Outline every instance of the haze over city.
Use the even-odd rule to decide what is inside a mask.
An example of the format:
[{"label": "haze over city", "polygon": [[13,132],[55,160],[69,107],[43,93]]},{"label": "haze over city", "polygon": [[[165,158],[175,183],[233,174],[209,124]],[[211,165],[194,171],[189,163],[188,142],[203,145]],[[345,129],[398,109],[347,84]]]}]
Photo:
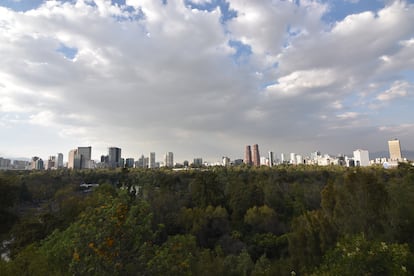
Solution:
[{"label": "haze over city", "polygon": [[135,157],[154,151],[160,154],[171,151],[179,161],[199,157],[214,161],[224,155],[242,159],[245,145],[259,143],[262,151],[309,153],[316,150],[332,153],[350,153],[359,147],[373,152],[387,150],[387,140],[399,137],[405,150],[414,150],[414,23],[414,1],[303,0],[299,1],[179,0],[142,0],[108,1],[101,0],[55,1],[5,0],[0,3],[0,156],[14,157],[49,156],[81,146],[93,146],[93,159],[98,159],[111,146],[121,147],[124,157]]}]

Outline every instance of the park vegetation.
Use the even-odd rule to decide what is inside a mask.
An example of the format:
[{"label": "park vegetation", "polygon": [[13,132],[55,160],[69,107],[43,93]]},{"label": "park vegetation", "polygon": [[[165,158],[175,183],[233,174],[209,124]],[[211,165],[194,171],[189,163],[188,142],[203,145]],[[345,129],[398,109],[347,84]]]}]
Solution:
[{"label": "park vegetation", "polygon": [[[400,164],[398,168],[386,169],[379,167],[356,168],[305,166],[249,167],[218,167],[178,171],[166,169],[123,169],[32,171],[0,171],[0,236],[2,243],[1,275],[414,275],[414,167],[409,164]],[[81,183],[100,183],[99,187],[87,192],[79,188]]]}]

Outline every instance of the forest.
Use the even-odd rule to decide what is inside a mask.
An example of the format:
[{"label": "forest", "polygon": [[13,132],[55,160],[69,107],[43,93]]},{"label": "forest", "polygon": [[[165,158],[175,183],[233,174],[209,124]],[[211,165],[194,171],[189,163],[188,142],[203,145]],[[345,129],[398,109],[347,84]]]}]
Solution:
[{"label": "forest", "polygon": [[[402,162],[397,168],[385,169],[381,167],[348,168],[336,166],[320,167],[316,166],[236,167],[217,167],[176,171],[169,169],[122,169],[27,171],[0,171],[0,230],[1,246],[0,275],[401,275],[414,275],[414,166]],[[87,190],[80,187],[83,183],[100,184]]]}]

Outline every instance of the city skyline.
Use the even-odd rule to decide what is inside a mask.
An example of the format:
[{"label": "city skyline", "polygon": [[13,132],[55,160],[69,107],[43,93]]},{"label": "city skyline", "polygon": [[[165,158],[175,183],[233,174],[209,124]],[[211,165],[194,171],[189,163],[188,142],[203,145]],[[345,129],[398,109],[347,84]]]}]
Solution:
[{"label": "city skyline", "polygon": [[356,0],[258,1],[221,0],[167,1],[146,0],[78,1],[5,0],[0,2],[0,100],[0,156],[15,158],[41,156],[45,162],[47,157],[63,151],[66,160],[69,151],[81,145],[93,147],[92,159],[99,160],[111,144],[122,148],[122,156],[137,158],[154,150],[160,161],[165,152],[174,152],[174,160],[192,160],[198,156],[206,160],[219,160],[223,155],[243,159],[243,145],[258,143],[262,152],[288,153],[292,151],[304,154],[317,150],[334,154],[349,154],[359,148],[374,152],[387,150],[387,141],[397,137],[402,141],[402,150],[414,150],[414,109],[414,26],[411,22],[414,17],[414,1],[389,0],[367,1]]},{"label": "city skyline", "polygon": [[[175,153],[170,151],[166,152],[160,157],[156,159],[156,152],[152,151],[147,155],[143,153],[131,155],[127,155],[121,154],[122,149],[118,147],[108,147],[106,154],[101,152],[96,153],[92,150],[93,146],[80,146],[69,151],[66,158],[64,154],[59,152],[55,155],[49,155],[49,160],[58,167],[61,167],[64,160],[69,168],[87,168],[92,164],[88,162],[107,164],[106,167],[119,167],[121,163],[121,158],[125,163],[128,158],[130,162],[144,162],[150,168],[156,167],[156,163],[171,167],[176,163],[188,162],[194,159],[203,159],[203,157],[193,155],[191,158],[185,158],[175,162]],[[287,161],[286,156],[286,152],[275,152],[271,149],[265,153],[260,154],[258,143],[252,145],[245,145],[244,152],[240,151],[238,155],[229,157],[228,155],[218,154],[212,159],[205,160],[206,162],[214,164],[220,161],[227,162],[240,160],[245,164],[251,166],[257,166],[264,163],[262,159],[270,160],[282,162]],[[356,152],[363,152],[364,160],[364,164],[376,158],[384,158],[390,161],[414,160],[414,151],[407,151],[401,150],[400,140],[396,138],[387,142],[389,149],[378,152],[371,152],[373,158],[369,158],[369,150],[356,149],[351,151],[351,153],[335,153],[321,152],[325,155],[334,157],[341,156],[350,156],[361,162],[361,153],[356,154]],[[302,162],[296,162],[296,158],[303,160],[303,158],[309,158],[314,159],[316,154],[320,155],[321,151],[318,150],[305,153],[299,152],[294,149],[288,152],[291,161],[294,160],[296,164]],[[25,160],[42,159],[46,162],[46,158],[39,155],[30,157],[20,157],[0,156],[0,158],[4,158],[12,160]],[[93,158],[93,153],[100,158]]]}]

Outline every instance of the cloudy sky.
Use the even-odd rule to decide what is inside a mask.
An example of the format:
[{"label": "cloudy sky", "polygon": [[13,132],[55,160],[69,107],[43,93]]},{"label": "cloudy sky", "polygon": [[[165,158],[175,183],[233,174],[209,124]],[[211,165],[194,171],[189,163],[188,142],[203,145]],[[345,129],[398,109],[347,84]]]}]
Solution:
[{"label": "cloudy sky", "polygon": [[350,153],[359,147],[373,152],[387,149],[387,140],[398,137],[406,150],[414,150],[414,1],[360,0],[114,0],[41,1],[37,0],[0,0],[0,156],[17,157],[39,156],[44,158],[62,151],[66,158],[69,150],[78,146],[91,146],[94,159],[106,153],[109,146],[121,147],[124,157],[137,157],[155,150],[158,160],[165,151],[174,151],[176,161],[198,157],[214,161],[226,155],[233,159],[242,158],[245,145],[258,143],[262,154],[268,151],[305,154],[317,150],[331,154]]}]

